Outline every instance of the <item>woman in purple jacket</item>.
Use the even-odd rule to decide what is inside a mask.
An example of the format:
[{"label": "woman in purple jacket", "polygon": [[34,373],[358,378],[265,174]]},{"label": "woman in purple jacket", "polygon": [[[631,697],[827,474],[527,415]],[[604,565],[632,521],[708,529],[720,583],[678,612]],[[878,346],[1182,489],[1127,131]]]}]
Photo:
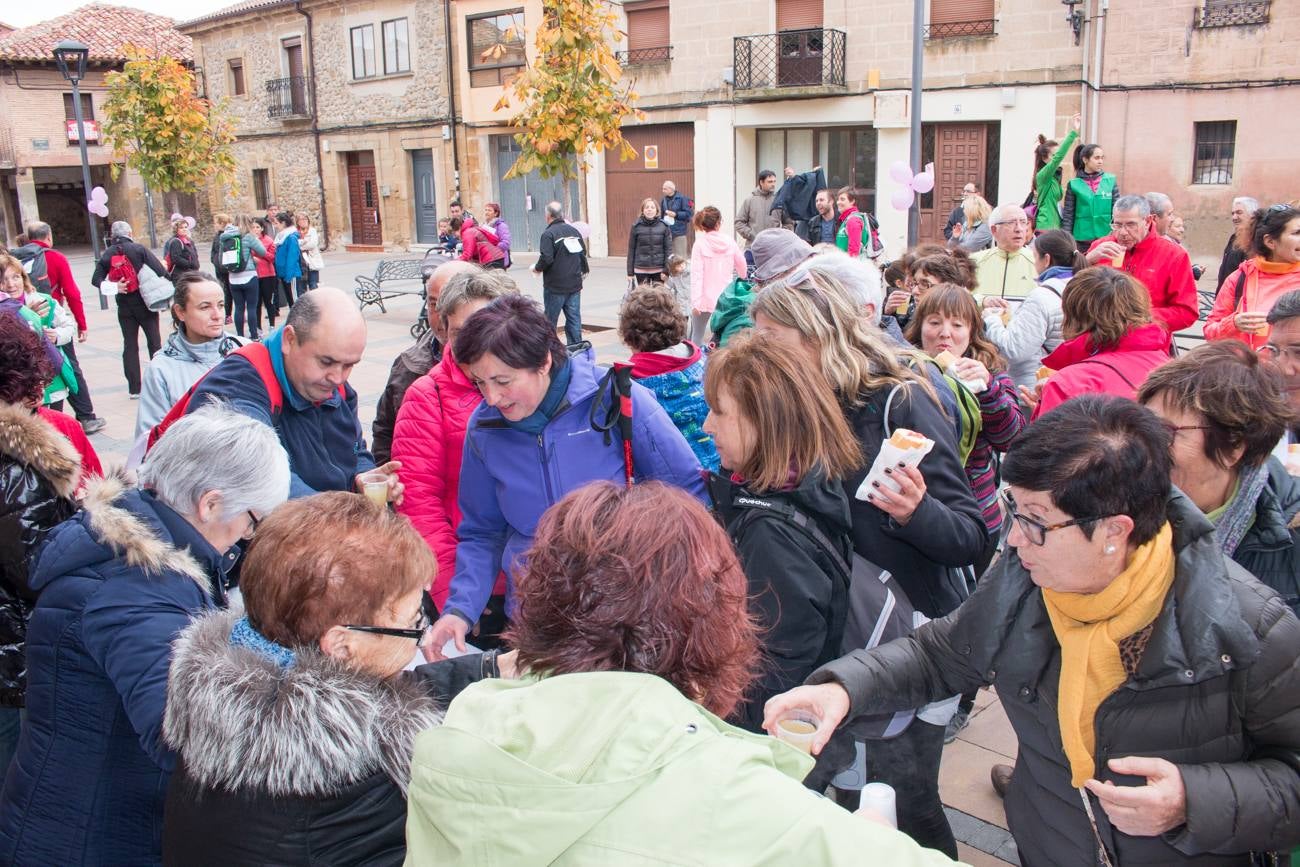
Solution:
[{"label": "woman in purple jacket", "polygon": [[511,250],[511,233],[508,225],[501,215],[501,205],[490,201],[484,207],[484,222],[491,231],[495,233],[498,239],[498,247],[505,253],[505,266],[508,270],[512,263]]},{"label": "woman in purple jacket", "polygon": [[[538,303],[519,295],[504,295],[470,317],[457,336],[452,351],[485,398],[469,419],[459,487],[459,504],[462,512],[455,570],[449,597],[427,645],[433,658],[441,659],[443,645],[452,639],[460,650],[487,602],[499,570],[507,574],[507,613],[514,609],[514,580],[542,513],[569,492],[595,480],[624,481],[624,453],[616,425],[607,435],[592,424],[593,408],[602,420],[611,397],[599,388],[604,372],[596,366],[591,349],[570,358]],[[700,463],[678,430],[648,389],[632,384],[632,452],[636,479],[674,483],[708,504]]]}]

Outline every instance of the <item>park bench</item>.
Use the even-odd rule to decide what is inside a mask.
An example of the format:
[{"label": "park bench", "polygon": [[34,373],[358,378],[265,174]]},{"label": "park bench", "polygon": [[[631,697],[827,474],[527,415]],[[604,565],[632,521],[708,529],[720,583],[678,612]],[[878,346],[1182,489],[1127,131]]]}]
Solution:
[{"label": "park bench", "polygon": [[387,313],[385,301],[402,296],[415,295],[423,299],[425,295],[425,288],[421,270],[423,260],[418,258],[382,260],[378,263],[373,276],[359,275],[355,278],[357,284],[354,294],[360,303],[362,311],[367,305],[377,305],[382,312]]}]

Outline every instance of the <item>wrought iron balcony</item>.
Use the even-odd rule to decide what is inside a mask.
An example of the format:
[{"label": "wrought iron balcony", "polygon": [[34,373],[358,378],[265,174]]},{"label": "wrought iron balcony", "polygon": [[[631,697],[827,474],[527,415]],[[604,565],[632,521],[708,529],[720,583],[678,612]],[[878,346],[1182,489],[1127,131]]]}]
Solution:
[{"label": "wrought iron balcony", "polygon": [[997,19],[990,18],[964,21],[933,23],[926,25],[923,35],[925,39],[930,40],[964,37],[995,36]]},{"label": "wrought iron balcony", "polygon": [[657,46],[616,52],[616,58],[620,64],[627,66],[646,65],[669,62],[672,57],[672,46]]},{"label": "wrought iron balcony", "polygon": [[845,80],[846,32],[833,29],[785,30],[778,33],[733,38],[733,54],[735,86],[738,91],[768,88],[832,86],[844,87]]},{"label": "wrought iron balcony", "polygon": [[269,100],[268,118],[301,118],[310,116],[309,89],[309,79],[303,76],[288,77],[266,81],[266,89]]},{"label": "wrought iron balcony", "polygon": [[1211,28],[1267,24],[1270,20],[1271,0],[1244,0],[1244,2],[1224,2],[1224,0],[1204,0],[1202,7],[1198,10],[1194,23],[1197,28]]}]

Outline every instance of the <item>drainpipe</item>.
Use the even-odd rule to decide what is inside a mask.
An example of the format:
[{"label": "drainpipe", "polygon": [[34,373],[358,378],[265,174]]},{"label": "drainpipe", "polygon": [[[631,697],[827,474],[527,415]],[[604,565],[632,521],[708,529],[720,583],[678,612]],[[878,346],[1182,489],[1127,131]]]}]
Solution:
[{"label": "drainpipe", "polygon": [[460,199],[460,176],[457,134],[453,47],[450,10],[450,0],[443,0],[446,68],[448,103],[448,112],[451,134],[450,138],[451,142],[453,161],[453,167],[454,199]]},{"label": "drainpipe", "polygon": [[1103,70],[1102,66],[1106,16],[1109,4],[1108,0],[1099,0],[1100,13],[1097,17],[1094,38],[1093,84],[1091,97],[1092,105],[1089,121],[1089,141],[1096,142],[1097,138],[1100,87],[1102,84]]},{"label": "drainpipe", "polygon": [[321,237],[320,250],[329,249],[329,227],[324,188],[323,165],[321,154],[320,132],[318,123],[317,100],[317,83],[313,35],[313,20],[311,14],[302,8],[302,0],[295,0],[294,9],[306,19],[306,37],[310,70],[311,94],[311,131],[313,139],[315,158],[318,171],[320,218],[321,222]]}]

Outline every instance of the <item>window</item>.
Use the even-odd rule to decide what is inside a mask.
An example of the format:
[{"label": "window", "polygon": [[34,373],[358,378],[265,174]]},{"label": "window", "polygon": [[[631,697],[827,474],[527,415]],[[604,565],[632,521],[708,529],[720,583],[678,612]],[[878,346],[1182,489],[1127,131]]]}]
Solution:
[{"label": "window", "polygon": [[670,59],[670,21],[668,0],[630,0],[624,4],[628,21],[627,32],[628,48],[625,59],[630,64],[663,62]]},{"label": "window", "polygon": [[376,64],[374,30],[373,24],[350,28],[352,59],[352,79],[362,79],[376,76]]},{"label": "window", "polygon": [[1271,2],[1267,0],[1204,0],[1203,6],[1198,11],[1195,21],[1195,27],[1204,28],[1259,25],[1269,23]]},{"label": "window", "polygon": [[[93,123],[95,119],[94,115],[92,97],[87,93],[81,93],[82,118],[86,125],[86,139],[88,143],[99,141],[97,128]],[[75,113],[72,93],[64,93],[63,98],[66,121],[75,122]],[[79,139],[76,134],[76,127],[73,123],[68,125],[67,146],[72,147],[79,147]]]},{"label": "window", "polygon": [[991,36],[995,34],[994,0],[931,0],[929,22],[925,35],[929,39],[937,39],[968,36]]},{"label": "window", "polygon": [[409,39],[408,22],[406,18],[402,18],[383,22],[382,29],[384,52],[384,74],[390,74],[410,72]]},{"label": "window", "polygon": [[467,27],[468,63],[471,87],[479,87],[503,85],[513,77],[515,70],[525,65],[524,14],[521,9],[468,17],[466,21]]},{"label": "window", "polygon": [[245,80],[243,63],[242,59],[230,59],[228,63],[230,78],[229,90],[233,96],[244,96],[246,92]]},{"label": "window", "polygon": [[1195,123],[1195,145],[1192,184],[1230,184],[1232,180],[1233,164],[1235,153],[1236,120],[1232,121],[1206,122]]},{"label": "window", "polygon": [[255,200],[255,209],[263,212],[273,200],[270,191],[269,169],[252,169],[252,182]]}]

